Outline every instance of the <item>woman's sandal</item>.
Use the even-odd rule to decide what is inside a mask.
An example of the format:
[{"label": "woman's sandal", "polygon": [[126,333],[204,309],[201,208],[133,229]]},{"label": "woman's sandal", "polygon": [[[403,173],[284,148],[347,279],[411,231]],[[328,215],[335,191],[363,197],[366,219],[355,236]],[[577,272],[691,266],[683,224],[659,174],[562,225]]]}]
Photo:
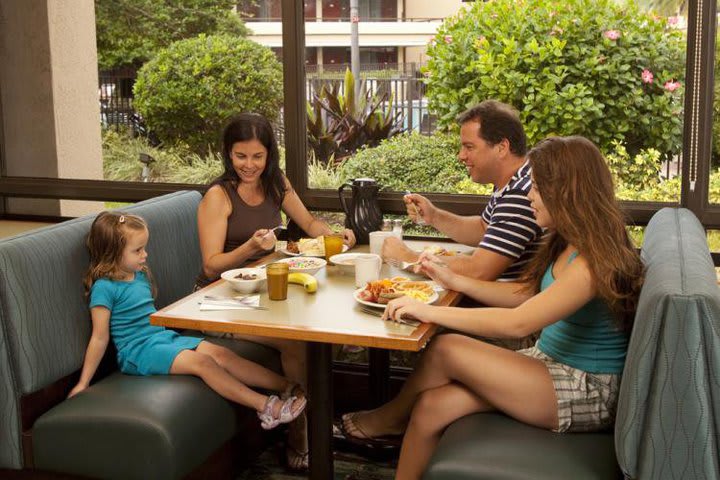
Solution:
[{"label": "woman's sandal", "polygon": [[[348,413],[342,416],[339,426],[342,433],[346,440],[351,443],[357,445],[367,448],[376,449],[395,449],[400,448],[403,439],[403,435],[387,435],[372,437],[364,432],[358,421],[358,414],[364,412]],[[352,432],[347,429],[345,425],[346,421],[351,424],[353,428]],[[362,435],[362,436],[354,435],[353,431]]]},{"label": "woman's sandal", "polygon": [[[299,398],[292,396],[284,400],[277,418],[273,413],[273,407],[276,402],[280,401],[279,397],[275,395],[270,395],[262,411],[257,412],[258,417],[261,421],[261,428],[268,430],[272,429],[283,423],[288,423],[296,419],[303,411],[307,403],[305,398]],[[299,403],[299,407],[294,404]]]}]

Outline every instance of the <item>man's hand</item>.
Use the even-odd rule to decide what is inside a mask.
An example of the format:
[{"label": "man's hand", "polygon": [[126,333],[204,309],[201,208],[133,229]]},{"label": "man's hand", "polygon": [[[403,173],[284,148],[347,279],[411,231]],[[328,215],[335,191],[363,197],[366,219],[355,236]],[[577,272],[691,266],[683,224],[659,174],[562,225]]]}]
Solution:
[{"label": "man's hand", "polygon": [[418,258],[418,254],[404,244],[401,240],[394,236],[388,236],[383,243],[381,253],[383,260],[393,260],[409,262],[413,262]]},{"label": "man's hand", "polygon": [[407,194],[403,196],[408,215],[414,223],[419,223],[420,219],[426,224],[433,225],[438,208],[434,206],[430,200],[418,194]]}]

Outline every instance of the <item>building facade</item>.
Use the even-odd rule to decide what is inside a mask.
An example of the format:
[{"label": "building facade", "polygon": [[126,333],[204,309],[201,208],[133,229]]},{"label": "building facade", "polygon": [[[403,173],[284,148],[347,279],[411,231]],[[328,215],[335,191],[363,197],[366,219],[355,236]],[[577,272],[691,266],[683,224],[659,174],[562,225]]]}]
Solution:
[{"label": "building facade", "polygon": [[[377,65],[379,69],[389,65],[420,64],[425,62],[425,48],[430,38],[435,35],[444,18],[456,14],[463,6],[465,2],[457,0],[358,0],[360,57],[363,66]],[[304,0],[306,46],[306,64],[310,72],[315,66],[319,69],[343,66],[350,63],[350,31],[351,27],[350,0]],[[237,10],[253,33],[249,38],[273,49],[282,57],[281,0],[270,0],[262,2],[239,2]]]}]

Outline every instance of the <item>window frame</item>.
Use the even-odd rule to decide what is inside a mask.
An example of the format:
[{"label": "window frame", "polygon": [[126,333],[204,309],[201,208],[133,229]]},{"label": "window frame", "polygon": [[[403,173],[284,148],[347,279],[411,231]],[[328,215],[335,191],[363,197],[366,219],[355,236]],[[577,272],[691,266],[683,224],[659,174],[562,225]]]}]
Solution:
[{"label": "window frame", "polygon": [[[682,186],[680,204],[657,202],[621,202],[631,222],[637,225],[645,225],[656,211],[664,207],[682,206],[692,210],[706,228],[720,229],[720,205],[709,205],[708,190],[712,144],[712,107],[714,80],[714,54],[716,23],[716,1],[690,0],[688,18],[686,73],[683,143]],[[304,12],[303,3],[292,0],[282,0],[283,45],[287,53],[283,60],[286,162],[286,175],[309,210],[342,211],[336,190],[309,189],[307,185],[307,145],[306,140],[304,51],[305,47]],[[11,177],[6,175],[6,160],[2,139],[3,109],[0,101],[0,215],[6,214],[4,207],[7,197],[136,202],[179,190],[206,191],[206,185],[127,182],[19,177]],[[438,207],[463,215],[479,214],[489,198],[473,195],[427,194]],[[405,210],[401,192],[383,192],[379,194],[380,207],[385,213],[404,214]],[[691,179],[695,180],[694,189],[690,185]]]}]

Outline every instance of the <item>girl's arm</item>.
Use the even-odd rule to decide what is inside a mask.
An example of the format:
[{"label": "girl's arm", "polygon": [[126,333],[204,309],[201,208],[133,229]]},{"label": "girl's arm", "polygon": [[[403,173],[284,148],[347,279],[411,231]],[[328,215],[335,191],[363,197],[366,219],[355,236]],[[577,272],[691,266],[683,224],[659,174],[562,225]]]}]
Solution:
[{"label": "girl's arm", "polygon": [[[285,179],[287,192],[283,200],[282,209],[298,226],[310,236],[314,238],[323,235],[328,235],[334,233],[327,223],[314,217],[307,209],[300,198],[290,184],[286,177]],[[356,240],[353,232],[349,229],[345,229],[343,233],[344,239],[344,243],[351,247],[355,244]]]},{"label": "girl's arm", "polygon": [[83,366],[79,381],[75,387],[69,392],[68,399],[87,388],[106,350],[110,336],[109,330],[110,318],[110,312],[106,307],[96,306],[91,309],[92,327],[92,334],[86,352]]},{"label": "girl's arm", "polygon": [[401,316],[406,318],[411,316],[423,322],[432,323],[471,334],[493,338],[522,338],[564,318],[578,310],[596,296],[596,289],[585,259],[579,256],[568,266],[549,288],[534,296],[515,308],[473,308],[435,307],[405,298],[394,300],[389,303],[383,318],[396,320]]},{"label": "girl's arm", "polygon": [[462,293],[485,305],[497,307],[512,308],[517,307],[532,297],[532,293],[526,289],[526,285],[518,282],[504,282],[480,280],[465,276],[455,272],[451,269],[441,265],[446,260],[424,252],[421,256],[421,270],[442,287]]},{"label": "girl's arm", "polygon": [[231,212],[231,205],[225,193],[220,185],[215,185],[209,189],[198,206],[198,232],[203,264],[203,272],[207,278],[212,279],[218,277],[222,272],[236,267],[262,249],[262,241],[267,242],[270,246],[274,245],[274,238],[265,239],[261,238],[268,230],[260,230],[246,242],[230,252],[224,253],[224,246],[227,235],[228,223],[228,218]]}]

